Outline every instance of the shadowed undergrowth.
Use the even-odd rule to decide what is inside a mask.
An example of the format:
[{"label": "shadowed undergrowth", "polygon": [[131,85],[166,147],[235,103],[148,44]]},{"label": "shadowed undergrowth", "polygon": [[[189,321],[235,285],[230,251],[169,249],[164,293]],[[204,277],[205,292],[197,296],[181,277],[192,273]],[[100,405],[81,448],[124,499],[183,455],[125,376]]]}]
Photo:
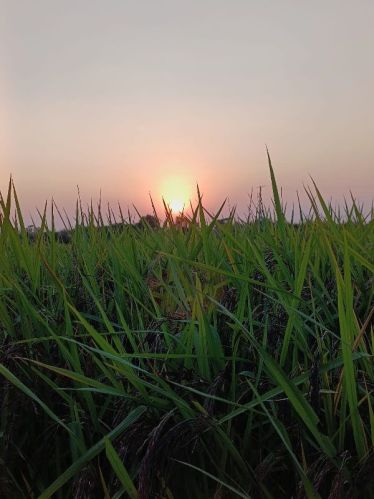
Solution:
[{"label": "shadowed undergrowth", "polygon": [[176,223],[166,206],[166,223],[161,227],[145,217],[140,225],[120,224],[105,227],[100,213],[77,211],[77,222],[66,238],[57,238],[53,226],[47,227],[46,213],[41,214],[41,227],[31,239],[25,228],[14,186],[1,201],[0,264],[0,497],[151,498],[316,498],[372,497],[374,425],[373,401],[374,231],[373,212],[366,215],[353,198],[340,217],[324,201],[317,188],[308,192],[313,211],[296,225],[287,223],[269,158],[275,212],[261,208],[252,222],[240,223],[231,218],[224,223],[204,210],[200,198],[190,217]]}]

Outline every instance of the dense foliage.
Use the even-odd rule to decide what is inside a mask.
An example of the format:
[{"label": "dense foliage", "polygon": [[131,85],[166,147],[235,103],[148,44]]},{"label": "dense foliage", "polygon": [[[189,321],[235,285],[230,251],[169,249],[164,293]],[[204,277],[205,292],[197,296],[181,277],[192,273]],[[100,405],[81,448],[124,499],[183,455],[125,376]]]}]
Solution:
[{"label": "dense foliage", "polygon": [[262,208],[252,222],[219,221],[220,212],[214,218],[203,209],[201,198],[188,223],[174,223],[169,211],[162,227],[146,223],[105,228],[100,213],[79,211],[68,241],[60,241],[41,213],[41,226],[33,239],[26,232],[13,185],[1,201],[0,272],[0,497],[151,498],[321,498],[373,497],[374,389],[373,347],[374,283],[374,223],[372,211],[366,218],[354,199],[339,216],[324,202],[317,189],[309,193],[313,215],[302,216],[299,225],[286,222],[270,164],[274,198],[274,220]]}]

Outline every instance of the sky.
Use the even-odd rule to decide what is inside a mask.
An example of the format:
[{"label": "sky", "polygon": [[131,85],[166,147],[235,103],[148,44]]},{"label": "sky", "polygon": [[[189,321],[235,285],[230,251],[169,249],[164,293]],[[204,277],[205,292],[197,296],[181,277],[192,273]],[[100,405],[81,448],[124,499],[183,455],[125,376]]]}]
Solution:
[{"label": "sky", "polygon": [[0,188],[3,192],[12,173],[24,212],[29,213],[52,198],[69,211],[75,204],[78,184],[84,202],[101,199],[126,208],[134,203],[142,213],[150,212],[149,191],[159,206],[162,195],[177,206],[181,200],[196,199],[195,185],[199,184],[207,206],[214,211],[227,196],[230,205],[245,211],[249,193],[261,186],[266,201],[271,193],[265,146],[269,148],[278,181],[286,201],[291,204],[313,176],[325,197],[340,201],[352,191],[360,201],[371,204],[374,190],[374,56],[374,1],[318,0],[312,2],[291,0],[133,0],[0,0]]}]

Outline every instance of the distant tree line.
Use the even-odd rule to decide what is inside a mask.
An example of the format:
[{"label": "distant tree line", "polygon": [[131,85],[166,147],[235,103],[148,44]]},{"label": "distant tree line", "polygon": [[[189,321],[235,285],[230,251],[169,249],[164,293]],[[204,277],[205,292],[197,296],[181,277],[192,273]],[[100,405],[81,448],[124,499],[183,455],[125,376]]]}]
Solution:
[{"label": "distant tree line", "polygon": [[[160,228],[160,222],[154,215],[146,215],[141,217],[139,221],[135,223],[114,223],[114,224],[98,226],[96,230],[106,232],[109,238],[111,234],[122,232],[126,227],[131,226],[142,231],[147,228],[156,229]],[[55,241],[65,244],[69,244],[72,240],[72,236],[75,230],[74,228],[70,229],[65,229],[55,232]],[[36,242],[40,234],[41,229],[33,225],[31,225],[26,228],[27,237],[30,242]],[[88,231],[89,227],[85,226],[81,226],[79,230]],[[41,237],[47,237],[46,233]]]}]

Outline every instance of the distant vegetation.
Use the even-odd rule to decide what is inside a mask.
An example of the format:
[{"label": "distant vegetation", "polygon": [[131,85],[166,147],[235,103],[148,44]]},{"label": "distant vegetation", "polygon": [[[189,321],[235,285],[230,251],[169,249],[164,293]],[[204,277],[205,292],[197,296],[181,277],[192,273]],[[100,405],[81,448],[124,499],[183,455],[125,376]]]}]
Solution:
[{"label": "distant vegetation", "polygon": [[95,212],[79,213],[76,226],[68,227],[66,241],[58,237],[42,213],[40,227],[31,238],[23,222],[14,186],[1,201],[0,256],[0,497],[173,499],[274,498],[374,498],[374,362],[374,225],[373,210],[366,216],[354,199],[339,217],[315,189],[309,192],[312,214],[302,215],[299,225],[287,223],[269,159],[274,201],[274,215],[261,207],[249,222],[219,221],[221,210],[212,218],[199,201],[190,218],[177,221],[166,209],[166,223],[161,227],[144,218],[140,227],[130,223],[107,226]]}]

